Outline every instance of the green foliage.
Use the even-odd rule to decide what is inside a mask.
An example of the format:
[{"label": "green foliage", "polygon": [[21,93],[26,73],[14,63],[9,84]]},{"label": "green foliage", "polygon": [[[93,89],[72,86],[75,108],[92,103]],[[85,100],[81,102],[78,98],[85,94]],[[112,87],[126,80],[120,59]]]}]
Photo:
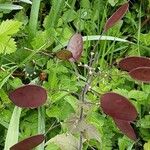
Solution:
[{"label": "green foliage", "polygon": [[119,150],[127,150],[125,149],[129,150],[133,149],[133,144],[130,140],[125,137],[124,137],[122,138],[121,138],[118,140]]},{"label": "green foliage", "polygon": [[[116,25],[107,32],[107,35],[101,35],[105,22],[118,7],[128,1],[125,0],[110,0],[106,1],[102,0],[83,0],[79,1],[75,0],[60,0],[40,1],[35,0],[33,4],[28,0],[22,0],[16,3],[10,0],[0,0],[0,6],[1,10],[0,15],[1,22],[0,29],[0,53],[1,57],[0,62],[0,115],[0,149],[4,149],[4,142],[7,136],[7,141],[6,144],[10,146],[14,143],[8,144],[11,139],[10,129],[7,135],[8,129],[13,126],[10,122],[14,106],[10,101],[8,95],[10,91],[24,84],[33,83],[42,85],[47,91],[48,96],[44,112],[41,116],[41,120],[45,117],[45,125],[46,139],[45,150],[73,150],[79,148],[79,136],[82,132],[83,140],[83,150],[95,149],[100,150],[128,150],[135,149],[135,143],[121,133],[111,118],[106,116],[102,111],[99,105],[101,95],[109,91],[113,91],[127,97],[134,105],[139,113],[137,119],[133,124],[138,136],[138,140],[136,146],[140,149],[149,150],[150,130],[150,117],[149,113],[150,107],[150,85],[136,82],[128,76],[126,72],[121,71],[116,64],[121,59],[127,56],[136,56],[140,54],[149,58],[150,54],[149,44],[150,42],[149,28],[149,12],[150,2],[147,0],[143,1],[141,4],[135,1],[130,6],[129,10],[123,19],[119,21]],[[16,127],[15,121],[19,119],[19,112],[18,117],[13,115],[14,127],[16,132],[15,141],[24,139],[39,132],[38,117],[38,113],[37,109],[23,109],[20,120],[19,133],[18,132],[18,126]],[[66,47],[71,36],[77,32],[82,32],[84,43],[84,50],[79,62],[71,63],[67,61],[62,61],[55,57],[55,52]],[[90,69],[92,69],[92,79],[90,87],[84,97],[86,102],[81,102],[81,93],[86,83]],[[92,68],[88,68],[92,49],[100,39],[95,51],[98,57]],[[39,76],[44,72],[47,75],[44,81],[39,80]],[[80,120],[80,112],[83,107],[83,119]],[[139,14],[141,7],[141,16]],[[140,146],[141,143],[145,145]]]},{"label": "green foliage", "polygon": [[77,137],[76,139],[73,135],[69,134],[65,133],[67,134],[62,134],[58,135],[55,137],[49,140],[46,144],[47,146],[49,143],[53,143],[60,147],[61,150],[71,150],[69,149],[74,150],[76,150],[78,147],[78,142]]},{"label": "green foliage", "polygon": [[144,150],[149,150],[150,148],[150,141],[148,141],[148,142],[144,144]]},{"label": "green foliage", "polygon": [[1,48],[0,53],[7,54],[9,54],[15,52],[16,50],[16,43],[13,38],[10,37],[12,36],[19,31],[19,27],[20,28],[22,23],[17,21],[11,20],[5,20],[7,21],[3,21],[0,26],[0,50]]},{"label": "green foliage", "polygon": [[144,45],[149,46],[150,40],[150,34],[149,33],[147,34],[141,34],[140,36],[140,40]]},{"label": "green foliage", "polygon": [[[37,128],[38,126],[37,121],[38,117],[37,115],[37,111],[33,112],[35,111],[29,111],[27,112],[21,112],[23,113],[22,118],[22,120],[20,124],[20,128],[22,135],[21,134],[20,139],[24,139],[30,136],[31,135],[35,135],[37,132]],[[29,114],[32,113],[32,116]],[[29,128],[26,128],[27,127]]]}]

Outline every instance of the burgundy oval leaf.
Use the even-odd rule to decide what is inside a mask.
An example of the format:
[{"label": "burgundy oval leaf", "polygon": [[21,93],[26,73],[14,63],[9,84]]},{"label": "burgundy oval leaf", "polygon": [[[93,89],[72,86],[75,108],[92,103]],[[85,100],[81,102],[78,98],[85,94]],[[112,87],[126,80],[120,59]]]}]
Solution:
[{"label": "burgundy oval leaf", "polygon": [[135,56],[131,57],[127,57],[123,59],[119,62],[119,67],[124,70],[128,71],[132,71],[130,70],[140,67],[150,67],[150,59],[146,57],[142,57]]},{"label": "burgundy oval leaf", "polygon": [[60,52],[59,50],[56,54],[56,57],[62,60],[68,60],[73,57],[72,52],[68,50],[62,50]]},{"label": "burgundy oval leaf", "polygon": [[38,107],[42,105],[46,102],[47,97],[47,93],[45,89],[39,86],[35,85],[26,85],[21,87],[20,87],[10,93],[9,96],[10,100],[12,100],[12,102],[16,105],[20,107],[27,108],[34,108]]},{"label": "burgundy oval leaf", "polygon": [[104,32],[107,32],[108,28],[109,29],[113,26],[120,20],[121,20],[127,11],[129,6],[129,5],[130,4],[126,3],[124,4],[120,7],[118,8],[120,9],[116,9],[118,10],[114,13],[113,14],[107,21],[104,27]]},{"label": "burgundy oval leaf", "polygon": [[43,134],[39,134],[41,135],[36,135],[23,140],[23,141],[20,142],[14,145],[9,149],[11,150],[31,150],[40,144],[45,140],[45,138]]},{"label": "burgundy oval leaf", "polygon": [[113,118],[129,121],[134,121],[137,116],[137,112],[134,106],[131,102],[128,101],[128,99],[116,93],[110,92],[107,93],[102,95],[101,100],[101,105],[103,112],[112,117]]},{"label": "burgundy oval leaf", "polygon": [[80,59],[83,49],[83,39],[81,34],[75,33],[77,34],[75,34],[71,37],[69,42],[67,46],[67,50],[68,50],[72,53],[73,57],[68,60],[73,61],[78,61]]},{"label": "burgundy oval leaf", "polygon": [[114,117],[114,120],[117,126],[122,132],[123,133],[128,137],[133,140],[135,141],[137,138],[135,133],[134,130],[130,124],[130,122],[122,120],[116,119]]},{"label": "burgundy oval leaf", "polygon": [[133,79],[141,81],[145,83],[150,83],[150,67],[139,67],[137,68],[136,68],[130,71],[129,74]]}]

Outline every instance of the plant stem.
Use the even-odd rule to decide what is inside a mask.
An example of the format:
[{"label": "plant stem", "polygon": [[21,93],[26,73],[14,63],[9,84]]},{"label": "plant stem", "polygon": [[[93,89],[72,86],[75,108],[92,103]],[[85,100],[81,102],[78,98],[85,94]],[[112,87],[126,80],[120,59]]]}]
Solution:
[{"label": "plant stem", "polygon": [[31,11],[30,16],[29,25],[29,29],[30,33],[29,31],[30,36],[29,34],[30,38],[30,39],[34,37],[36,33],[37,29],[38,21],[38,16],[39,12],[40,2],[42,0],[33,0],[32,3]]},{"label": "plant stem", "polygon": [[[86,84],[85,85],[80,94],[80,102],[81,100],[84,104],[85,100],[85,96],[87,92],[90,87],[91,83],[93,79],[93,73],[90,73],[90,71],[88,71]],[[99,38],[94,47],[92,51],[89,63],[89,68],[93,67],[93,66],[96,62],[97,61],[99,56],[98,52],[96,52],[96,47],[97,47],[100,40],[103,34],[104,33],[102,33]],[[82,121],[84,116],[84,111],[83,106],[81,106],[80,113],[80,117],[79,121]],[[79,146],[79,150],[82,150],[82,145],[83,139],[82,132],[80,132],[80,137]]]}]

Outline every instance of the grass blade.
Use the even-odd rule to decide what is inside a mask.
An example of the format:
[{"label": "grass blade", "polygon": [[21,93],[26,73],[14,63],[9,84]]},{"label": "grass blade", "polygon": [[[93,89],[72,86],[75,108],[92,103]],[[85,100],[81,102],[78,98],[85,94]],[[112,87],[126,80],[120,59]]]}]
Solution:
[{"label": "grass blade", "polygon": [[[90,36],[83,36],[83,41],[92,41],[96,40],[96,41],[100,39],[101,40],[103,40],[116,41],[120,42],[133,43],[127,40],[116,37],[110,36],[106,36],[96,35],[92,35]],[[61,44],[60,44],[53,49],[53,52],[55,52],[67,46],[69,41],[69,40],[65,42]]]},{"label": "grass blade", "polygon": [[0,4],[0,9],[3,10],[18,10],[23,9],[23,7],[19,5],[7,4]]},{"label": "grass blade", "polygon": [[38,19],[40,4],[41,0],[33,0],[31,10],[29,24],[30,38],[33,38],[36,34],[38,23]]},{"label": "grass blade", "polygon": [[14,108],[12,116],[10,121],[9,126],[7,133],[5,142],[5,146],[4,150],[9,150],[9,148],[18,142],[19,130],[19,124],[21,112],[22,109],[19,107],[15,106],[15,108]]},{"label": "grass blade", "polygon": [[33,3],[29,0],[20,0],[20,1],[28,4],[32,4]]}]

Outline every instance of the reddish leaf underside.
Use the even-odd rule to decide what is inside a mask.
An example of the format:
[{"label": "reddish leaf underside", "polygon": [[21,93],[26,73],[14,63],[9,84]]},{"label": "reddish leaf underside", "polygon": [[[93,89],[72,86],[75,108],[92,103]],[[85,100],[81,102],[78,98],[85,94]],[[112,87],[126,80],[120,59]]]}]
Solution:
[{"label": "reddish leaf underside", "polygon": [[139,67],[137,68],[136,68],[130,71],[129,74],[133,79],[141,81],[145,83],[150,83],[150,67]]},{"label": "reddish leaf underside", "polygon": [[68,60],[73,57],[72,52],[71,52],[68,50],[61,50],[56,53],[56,57],[62,60]]},{"label": "reddish leaf underside", "polygon": [[129,6],[129,5],[130,4],[126,3],[124,4],[120,7],[118,8],[120,9],[116,9],[118,10],[114,13],[113,14],[107,21],[104,27],[104,32],[107,32],[108,28],[109,29],[113,26],[120,20],[121,20],[127,11]]},{"label": "reddish leaf underside", "polygon": [[73,61],[78,61],[80,59],[83,49],[83,42],[82,35],[77,33],[73,35],[70,39],[68,44],[67,49],[68,50],[72,53],[73,57],[68,60]]},{"label": "reddish leaf underside", "polygon": [[37,146],[44,141],[45,138],[43,134],[39,134],[41,135],[36,135],[23,140],[23,141],[20,142],[14,145],[9,149],[11,150],[31,150]]},{"label": "reddish leaf underside", "polygon": [[130,124],[130,122],[122,120],[120,120],[113,118],[117,126],[122,132],[123,133],[128,137],[133,140],[134,140],[138,139],[136,138],[136,134],[135,134],[134,130]]},{"label": "reddish leaf underside", "polygon": [[133,57],[127,57],[123,59],[119,62],[119,67],[123,70],[130,71],[136,68],[141,67],[150,67],[150,59],[145,57],[139,57],[135,56]]},{"label": "reddish leaf underside", "polygon": [[38,107],[42,105],[46,102],[47,97],[47,93],[45,89],[39,86],[35,85],[26,85],[21,87],[20,87],[10,93],[9,96],[10,100],[12,100],[12,102],[16,105],[20,107],[27,108],[34,108]]},{"label": "reddish leaf underside", "polygon": [[130,102],[124,97],[116,93],[110,92],[107,93],[102,95],[101,101],[101,105],[103,112],[112,117],[113,118],[119,119],[127,121],[131,121],[135,120],[135,119],[137,116],[137,112],[133,104]]}]

